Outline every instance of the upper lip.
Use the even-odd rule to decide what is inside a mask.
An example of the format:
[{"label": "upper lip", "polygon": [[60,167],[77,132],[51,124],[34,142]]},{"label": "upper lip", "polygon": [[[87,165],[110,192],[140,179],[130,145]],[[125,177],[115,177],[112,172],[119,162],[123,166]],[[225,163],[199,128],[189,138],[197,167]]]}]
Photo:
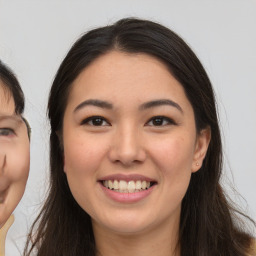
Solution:
[{"label": "upper lip", "polygon": [[136,181],[138,180],[152,182],[156,182],[156,180],[149,177],[143,176],[145,175],[135,174],[111,174],[113,175],[108,175],[100,178],[99,181],[110,180],[119,180],[117,181],[123,180],[128,182],[129,181]]}]

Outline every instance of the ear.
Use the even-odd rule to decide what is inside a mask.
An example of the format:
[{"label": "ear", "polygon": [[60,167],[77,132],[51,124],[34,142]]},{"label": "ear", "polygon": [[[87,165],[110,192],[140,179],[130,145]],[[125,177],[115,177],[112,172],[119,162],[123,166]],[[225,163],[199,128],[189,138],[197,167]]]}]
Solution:
[{"label": "ear", "polygon": [[192,171],[193,173],[198,171],[201,167],[203,163],[203,161],[206,155],[211,138],[211,131],[210,127],[208,127],[204,129],[200,131],[200,132],[197,136],[195,147],[194,156],[192,166]]}]

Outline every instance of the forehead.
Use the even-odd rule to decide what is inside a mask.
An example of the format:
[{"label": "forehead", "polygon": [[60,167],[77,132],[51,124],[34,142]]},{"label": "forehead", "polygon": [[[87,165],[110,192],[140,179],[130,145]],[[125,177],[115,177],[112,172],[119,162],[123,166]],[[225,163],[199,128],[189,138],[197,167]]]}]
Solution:
[{"label": "forehead", "polygon": [[156,97],[163,97],[167,91],[172,91],[173,94],[177,93],[184,94],[183,87],[172,75],[166,64],[154,57],[143,53],[128,53],[116,51],[113,51],[101,56],[84,69],[73,83],[70,96],[83,96],[86,92],[88,95],[96,93],[103,96],[110,93],[113,98],[116,94],[126,96],[124,95],[131,94],[145,96],[155,94]]},{"label": "forehead", "polygon": [[12,115],[15,111],[15,105],[13,97],[8,89],[3,83],[0,79],[0,115],[5,114],[5,115],[7,114]]}]

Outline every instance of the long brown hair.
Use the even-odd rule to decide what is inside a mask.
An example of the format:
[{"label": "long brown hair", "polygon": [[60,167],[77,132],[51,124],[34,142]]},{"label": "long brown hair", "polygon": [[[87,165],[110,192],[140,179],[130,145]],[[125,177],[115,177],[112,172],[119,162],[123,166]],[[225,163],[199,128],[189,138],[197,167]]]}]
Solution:
[{"label": "long brown hair", "polygon": [[204,161],[200,170],[192,175],[189,187],[182,203],[180,227],[180,247],[182,256],[194,256],[239,255],[244,256],[249,250],[252,236],[242,229],[239,220],[235,215],[240,213],[229,203],[220,184],[220,180],[222,168],[222,147],[214,94],[210,81],[202,65],[194,53],[181,38],[172,31],[161,25],[150,21],[130,18],[121,20],[112,25],[92,30],[84,35],[74,44],[61,64],[51,87],[48,105],[48,116],[51,124],[50,147],[50,185],[48,197],[38,217],[32,227],[26,246],[24,256],[30,255],[34,249],[37,256],[50,256],[95,255],[96,251],[90,217],[77,203],[71,194],[63,168],[63,149],[56,132],[62,132],[63,117],[72,83],[82,71],[86,67],[97,58],[105,53],[114,49],[125,52],[134,53],[146,53],[159,59],[165,63],[174,77],[181,83],[194,111],[197,130],[199,132],[208,125],[211,129],[211,141]]}]

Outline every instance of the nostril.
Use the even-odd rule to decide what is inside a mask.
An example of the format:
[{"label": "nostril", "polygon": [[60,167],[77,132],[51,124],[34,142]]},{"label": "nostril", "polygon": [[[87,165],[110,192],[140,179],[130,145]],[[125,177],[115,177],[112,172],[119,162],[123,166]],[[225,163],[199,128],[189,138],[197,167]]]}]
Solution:
[{"label": "nostril", "polygon": [[138,137],[134,135],[138,133],[135,131],[126,130],[126,132],[121,132],[117,134],[110,148],[109,149],[109,158],[112,162],[117,163],[121,163],[125,166],[128,165],[137,164],[143,162],[146,158],[146,154],[141,144],[139,139]]},{"label": "nostril", "polygon": [[125,166],[130,166],[134,164],[140,164],[144,162],[146,158],[146,154],[143,152],[137,152],[139,151],[131,152],[127,152],[118,151],[114,152],[110,152],[109,156],[110,160],[114,163],[119,163]]}]

